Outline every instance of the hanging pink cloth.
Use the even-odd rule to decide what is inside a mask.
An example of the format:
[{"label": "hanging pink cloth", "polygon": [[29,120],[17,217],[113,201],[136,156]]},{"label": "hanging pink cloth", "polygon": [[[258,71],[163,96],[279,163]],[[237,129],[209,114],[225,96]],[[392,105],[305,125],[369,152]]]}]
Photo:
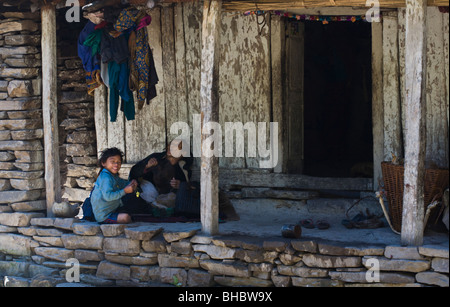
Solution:
[{"label": "hanging pink cloth", "polygon": [[152,18],[151,20],[151,16],[147,15],[148,16],[143,17],[140,22],[137,28],[137,30],[139,30],[149,25],[150,25]]}]

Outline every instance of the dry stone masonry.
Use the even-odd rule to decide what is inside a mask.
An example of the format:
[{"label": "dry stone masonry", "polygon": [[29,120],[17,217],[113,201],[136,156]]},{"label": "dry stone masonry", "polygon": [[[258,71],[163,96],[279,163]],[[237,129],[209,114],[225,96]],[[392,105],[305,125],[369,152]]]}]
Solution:
[{"label": "dry stone masonry", "polygon": [[41,80],[40,69],[41,65],[40,46],[40,13],[20,12],[2,12],[0,22],[0,213],[9,214],[5,221],[4,215],[0,233],[11,224],[27,224],[29,219],[41,215],[42,210],[46,209],[44,189],[45,185],[44,179],[42,113],[41,104]]},{"label": "dry stone masonry", "polygon": [[[1,285],[5,287],[84,286],[158,286],[162,285],[192,287],[233,286],[273,287],[307,287],[402,286],[414,287],[425,286],[449,287],[449,246],[435,246],[409,247],[355,244],[303,239],[289,240],[279,237],[268,238],[227,235],[212,237],[201,234],[198,223],[183,225],[182,230],[165,230],[159,224],[139,223],[124,225],[103,225],[71,218],[48,218],[36,217],[29,213],[1,213],[0,254],[0,269]],[[74,258],[80,264],[80,282],[69,284],[66,275]]]}]

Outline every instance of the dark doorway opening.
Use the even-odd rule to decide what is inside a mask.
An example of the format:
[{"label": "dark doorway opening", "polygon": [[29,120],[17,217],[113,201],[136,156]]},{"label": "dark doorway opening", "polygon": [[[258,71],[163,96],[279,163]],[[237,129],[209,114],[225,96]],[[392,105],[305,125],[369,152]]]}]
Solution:
[{"label": "dark doorway opening", "polygon": [[312,176],[325,177],[373,177],[373,172],[372,102],[371,53],[371,24],[367,22],[331,22],[327,24],[311,21],[305,22],[304,91],[304,174]]}]

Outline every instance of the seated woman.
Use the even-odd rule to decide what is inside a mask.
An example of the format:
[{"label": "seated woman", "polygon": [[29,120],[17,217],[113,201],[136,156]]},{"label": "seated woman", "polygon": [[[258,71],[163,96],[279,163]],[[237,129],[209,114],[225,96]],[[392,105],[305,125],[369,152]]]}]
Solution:
[{"label": "seated woman", "polygon": [[[191,168],[193,161],[192,155],[183,155],[182,140],[175,139],[165,151],[160,153],[153,153],[141,161],[134,165],[130,172],[129,180],[136,180],[140,182],[144,180],[151,182],[155,187],[159,194],[166,194],[172,192],[176,193],[181,185],[193,188],[200,185],[191,183],[191,177],[192,173]],[[234,208],[224,192],[219,191],[219,209],[221,217],[225,220],[238,220],[240,219]],[[176,155],[172,155],[172,150],[178,149]]]}]

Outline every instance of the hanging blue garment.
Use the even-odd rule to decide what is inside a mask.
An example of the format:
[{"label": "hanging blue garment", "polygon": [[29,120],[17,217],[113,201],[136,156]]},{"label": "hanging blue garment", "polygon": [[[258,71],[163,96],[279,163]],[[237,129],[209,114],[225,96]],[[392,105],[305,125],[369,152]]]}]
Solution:
[{"label": "hanging blue garment", "polygon": [[109,84],[110,88],[110,118],[111,122],[115,122],[117,118],[118,109],[119,103],[119,95],[122,99],[121,111],[123,111],[127,120],[135,120],[135,110],[133,94],[129,88],[129,73],[128,62],[126,61],[120,64],[116,63],[114,60],[108,63]]},{"label": "hanging blue garment", "polygon": [[89,36],[95,31],[95,24],[90,21],[89,20],[81,32],[79,36],[78,43],[78,54],[82,61],[83,66],[86,72],[92,72],[100,69],[100,62],[97,56],[92,55],[92,48],[83,44]]}]

